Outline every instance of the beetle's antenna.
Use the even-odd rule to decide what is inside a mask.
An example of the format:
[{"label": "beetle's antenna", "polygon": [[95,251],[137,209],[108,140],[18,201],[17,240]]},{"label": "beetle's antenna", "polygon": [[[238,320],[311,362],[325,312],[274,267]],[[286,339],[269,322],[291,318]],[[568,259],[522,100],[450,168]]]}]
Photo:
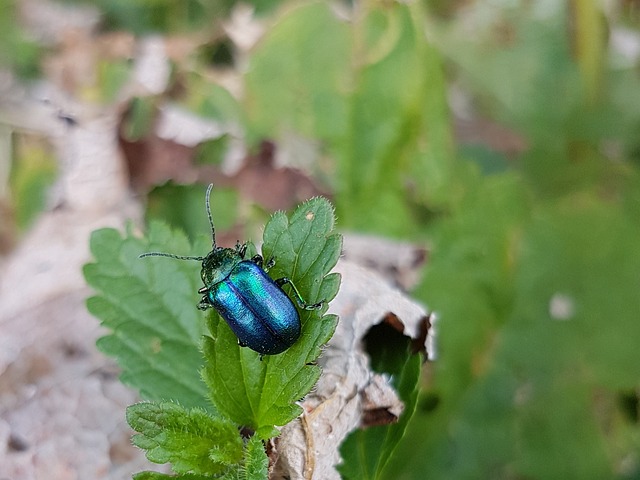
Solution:
[{"label": "beetle's antenna", "polygon": [[215,250],[216,245],[215,232],[215,228],[213,223],[211,211],[210,206],[210,194],[212,190],[213,186],[212,182],[210,185],[209,183],[206,193],[206,209],[209,221],[211,227],[212,239],[212,245]]},{"label": "beetle's antenna", "polygon": [[160,252],[150,252],[142,254],[137,258],[142,258],[152,256],[158,256],[171,258],[183,260],[188,260],[203,261],[205,257],[195,256],[183,256],[171,254]]}]

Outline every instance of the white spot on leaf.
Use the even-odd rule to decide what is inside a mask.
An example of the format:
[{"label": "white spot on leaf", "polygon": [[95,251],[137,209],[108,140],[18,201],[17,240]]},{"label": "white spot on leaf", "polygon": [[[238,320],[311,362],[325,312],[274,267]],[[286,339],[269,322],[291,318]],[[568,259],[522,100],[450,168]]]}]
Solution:
[{"label": "white spot on leaf", "polygon": [[549,313],[552,318],[556,320],[570,320],[574,315],[575,311],[574,300],[570,296],[556,292],[551,298],[549,304]]}]

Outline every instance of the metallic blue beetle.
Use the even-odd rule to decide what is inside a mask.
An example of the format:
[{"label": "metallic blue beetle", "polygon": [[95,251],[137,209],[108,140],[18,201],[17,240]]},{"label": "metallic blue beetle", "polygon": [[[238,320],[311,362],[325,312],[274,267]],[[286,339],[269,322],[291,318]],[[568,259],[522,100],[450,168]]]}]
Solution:
[{"label": "metallic blue beetle", "polygon": [[213,185],[209,184],[206,194],[206,208],[212,232],[212,251],[204,257],[192,256],[182,256],[158,252],[143,253],[140,258],[151,256],[160,256],[184,260],[196,260],[202,262],[201,276],[204,284],[197,292],[204,295],[198,305],[198,309],[205,310],[213,306],[224,319],[237,337],[241,346],[246,346],[263,355],[271,355],[281,353],[293,345],[300,336],[301,328],[300,318],[298,312],[290,299],[282,289],[283,284],[289,283],[301,309],[310,310],[321,308],[323,302],[309,305],[304,301],[294,284],[286,277],[274,281],[265,272],[276,263],[272,258],[263,269],[263,259],[259,254],[250,259],[245,259],[247,244],[237,244],[234,249],[217,246],[209,199]]}]

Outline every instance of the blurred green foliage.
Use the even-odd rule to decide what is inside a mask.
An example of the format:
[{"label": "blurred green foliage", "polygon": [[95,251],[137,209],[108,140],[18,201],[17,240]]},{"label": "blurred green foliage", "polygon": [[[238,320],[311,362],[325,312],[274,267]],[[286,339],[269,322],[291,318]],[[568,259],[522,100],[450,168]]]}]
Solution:
[{"label": "blurred green foliage", "polygon": [[106,103],[117,101],[117,97],[123,87],[131,74],[131,65],[127,60],[121,59],[113,59],[107,60],[101,59],[98,66],[98,73],[95,92],[91,92],[97,96],[97,100],[103,101]]},{"label": "blurred green foliage", "polygon": [[0,0],[0,68],[9,68],[15,72],[19,77],[28,78],[35,78],[40,72],[39,60],[42,53],[40,47],[34,42],[28,39],[24,33],[20,28],[19,24],[16,20],[18,16],[17,8],[15,0]]},{"label": "blurred green foliage", "polygon": [[394,235],[414,234],[419,230],[420,217],[413,207],[417,204],[437,206],[452,194],[448,189],[454,169],[451,140],[439,56],[424,39],[424,13],[417,3],[401,4],[365,3],[355,12],[352,25],[340,20],[326,3],[318,2],[294,8],[270,30],[254,53],[247,76],[247,112],[254,137],[273,136],[278,137],[290,131],[324,141],[323,146],[336,163],[333,181],[336,192],[337,212],[343,227]]},{"label": "blurred green foliage", "polygon": [[[155,189],[149,196],[147,208],[147,222],[154,220],[162,220],[167,222],[175,228],[179,228],[191,238],[195,238],[210,230],[208,219],[203,213],[204,209],[204,203],[202,193],[202,186],[198,185],[185,186],[168,183]],[[212,192],[211,199],[211,204],[215,214],[214,220],[217,232],[221,232],[231,228],[238,217],[237,205],[238,201],[236,192],[232,190],[215,188]]]},{"label": "blurred green foliage", "polygon": [[126,30],[137,34],[160,33],[172,33],[203,27],[217,14],[223,13],[224,2],[218,1],[209,1],[189,0],[185,1],[163,0],[89,0],[78,3],[87,3],[97,6],[103,14],[102,24],[104,29],[110,31]]},{"label": "blurred green foliage", "polygon": [[[323,141],[322,147],[336,162],[334,181],[338,214],[342,227],[407,237],[424,236],[433,244],[430,262],[416,294],[439,314],[439,355],[423,391],[423,403],[388,468],[371,473],[370,458],[357,449],[343,450],[345,464],[363,462],[359,475],[369,478],[636,478],[640,473],[640,433],[637,422],[640,350],[635,347],[640,336],[640,269],[639,178],[632,154],[638,151],[638,76],[633,67],[613,69],[601,23],[607,21],[596,2],[574,1],[551,4],[473,4],[442,21],[428,16],[414,3],[358,3],[350,25],[339,20],[323,2],[291,9],[268,33],[254,53],[247,77],[247,111],[254,136],[280,137],[291,131]],[[446,102],[441,55],[447,60],[458,81],[473,97],[475,109],[509,127],[524,139],[522,149],[510,157],[486,146],[462,145],[456,155]],[[424,18],[432,45],[423,36]],[[352,474],[359,469],[353,464],[343,467]]]},{"label": "blurred green foliage", "polygon": [[49,145],[34,138],[24,137],[15,143],[15,160],[11,165],[10,183],[12,187],[11,194],[15,222],[19,230],[26,231],[45,206],[47,189],[53,184],[57,171],[57,167]]},{"label": "blurred green foliage", "polygon": [[[210,26],[215,22],[227,17],[232,9],[238,2],[234,0],[187,0],[183,1],[169,0],[64,0],[70,3],[74,2],[95,5],[103,14],[103,29],[111,31],[125,30],[141,35],[153,33],[160,34],[168,34],[192,31]],[[242,3],[252,6],[258,14],[265,14],[276,8],[283,1],[279,0],[249,0]]]}]

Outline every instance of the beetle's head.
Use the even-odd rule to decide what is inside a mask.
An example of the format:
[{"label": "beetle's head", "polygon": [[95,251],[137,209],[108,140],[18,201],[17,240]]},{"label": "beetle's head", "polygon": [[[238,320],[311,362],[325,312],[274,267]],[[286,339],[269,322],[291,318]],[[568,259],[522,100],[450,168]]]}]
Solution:
[{"label": "beetle's head", "polygon": [[201,275],[204,285],[208,288],[224,280],[238,263],[242,261],[242,257],[236,249],[216,247],[202,260],[202,264]]}]

